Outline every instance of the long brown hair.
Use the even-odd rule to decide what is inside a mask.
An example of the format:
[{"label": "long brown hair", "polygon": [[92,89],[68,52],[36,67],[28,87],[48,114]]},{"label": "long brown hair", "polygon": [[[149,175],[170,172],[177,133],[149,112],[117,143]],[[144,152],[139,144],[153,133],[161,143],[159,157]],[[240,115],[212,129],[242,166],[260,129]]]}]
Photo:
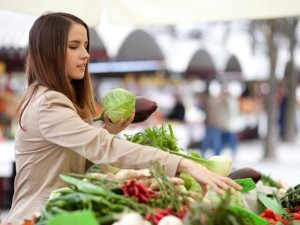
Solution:
[{"label": "long brown hair", "polygon": [[28,88],[18,107],[17,112],[19,112],[19,123],[22,128],[21,119],[23,112],[36,92],[39,86],[47,87],[49,90],[53,90],[61,93],[67,96],[72,101],[76,108],[78,113],[82,119],[87,120],[95,117],[96,113],[93,91],[90,81],[90,77],[88,73],[88,67],[86,67],[84,78],[80,80],[75,80],[69,81],[65,68],[66,54],[67,49],[68,33],[72,23],[77,23],[82,25],[87,29],[88,43],[87,50],[89,53],[89,29],[85,22],[73,15],[66,13],[59,12],[57,13],[46,13],[39,17],[34,23],[30,31],[29,36],[28,54],[26,60],[26,75],[28,84]]}]

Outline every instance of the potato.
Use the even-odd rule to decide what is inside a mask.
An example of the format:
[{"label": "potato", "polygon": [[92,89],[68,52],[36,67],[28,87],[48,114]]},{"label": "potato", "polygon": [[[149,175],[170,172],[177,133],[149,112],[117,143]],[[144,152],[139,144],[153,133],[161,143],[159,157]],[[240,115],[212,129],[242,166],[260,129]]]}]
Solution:
[{"label": "potato", "polygon": [[228,176],[229,177],[233,179],[237,179],[250,178],[256,183],[261,179],[261,173],[251,168],[247,167],[239,169],[238,169],[230,173]]},{"label": "potato", "polygon": [[153,112],[155,112],[157,108],[157,103],[145,97],[141,96],[137,96],[135,100],[135,115],[134,119],[132,123],[137,123],[142,122],[149,118]]}]

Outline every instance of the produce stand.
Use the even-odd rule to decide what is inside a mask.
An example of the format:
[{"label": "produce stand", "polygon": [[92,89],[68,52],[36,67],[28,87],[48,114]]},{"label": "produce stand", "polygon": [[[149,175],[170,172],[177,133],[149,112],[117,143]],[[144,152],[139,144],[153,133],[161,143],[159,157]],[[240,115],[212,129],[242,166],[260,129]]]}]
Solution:
[{"label": "produce stand", "polygon": [[267,176],[258,172],[251,168],[243,168],[232,171],[230,159],[215,156],[210,159],[205,159],[193,151],[183,152],[176,144],[176,138],[173,133],[171,125],[159,127],[150,127],[140,132],[125,136],[126,140],[158,147],[162,150],[188,158],[205,166],[209,169],[233,179],[243,187],[242,191],[231,190],[224,190],[222,194],[217,194],[214,190],[209,188],[207,193],[203,193],[200,185],[188,174],[182,173],[175,177],[168,177],[158,163],[154,162],[147,168],[142,170],[122,169],[105,165],[95,165],[88,170],[86,174],[61,174],[60,178],[66,183],[66,187],[53,191],[44,205],[42,210],[32,217],[24,221],[23,225],[61,225],[65,224],[112,225],[136,225],[164,225],[168,224],[195,225],[246,225],[289,224],[293,225],[300,224],[300,185],[293,187],[283,187]]}]

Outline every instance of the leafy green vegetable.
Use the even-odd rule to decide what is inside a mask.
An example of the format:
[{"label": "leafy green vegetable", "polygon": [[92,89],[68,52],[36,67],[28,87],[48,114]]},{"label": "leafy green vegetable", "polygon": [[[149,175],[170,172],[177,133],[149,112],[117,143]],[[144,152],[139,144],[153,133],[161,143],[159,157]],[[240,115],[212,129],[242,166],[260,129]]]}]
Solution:
[{"label": "leafy green vegetable", "polygon": [[[220,204],[225,197],[226,199],[226,195],[228,195],[228,191],[224,190],[223,190],[221,194],[219,194],[212,189],[213,188],[208,187],[208,190],[204,197],[208,199],[215,205]],[[230,198],[227,200],[226,201],[229,206],[235,206],[244,207],[244,203],[242,193],[239,191],[232,192],[234,193],[229,192]]]},{"label": "leafy green vegetable", "polygon": [[282,207],[281,203],[278,202],[276,198],[269,196],[269,197],[265,195],[261,194],[258,195],[258,200],[267,208],[271,209],[273,211],[282,215],[287,215],[287,211]]},{"label": "leafy green vegetable", "polygon": [[[191,207],[188,213],[184,219],[184,224],[187,225],[267,225],[268,223],[267,221],[255,214],[247,210],[232,204],[232,195],[229,191],[225,191],[221,196],[216,194],[219,198],[219,202],[212,202],[200,200],[196,201]],[[211,200],[210,198],[207,199]]]},{"label": "leafy green vegetable", "polygon": [[234,181],[237,183],[241,186],[242,186],[243,190],[242,188],[242,192],[249,192],[249,191],[254,189],[256,186],[255,182],[251,179],[253,178],[246,178],[242,179],[235,179]]},{"label": "leafy green vegetable", "polygon": [[200,185],[192,176],[187,173],[180,173],[180,178],[184,181],[184,185],[188,191],[193,191],[197,193],[202,194],[202,190]]},{"label": "leafy green vegetable", "polygon": [[270,223],[264,219],[256,214],[250,211],[240,207],[235,206],[231,206],[230,209],[234,214],[239,215],[248,223],[246,224],[257,225],[267,225]]},{"label": "leafy green vegetable", "polygon": [[103,97],[101,102],[102,106],[102,111],[100,115],[100,117],[94,119],[94,121],[101,120],[103,120],[104,114],[106,113],[109,119],[114,123],[116,123],[121,119],[127,120],[131,115],[135,108],[135,96],[129,91],[122,88],[116,88],[107,92]]},{"label": "leafy green vegetable", "polygon": [[80,225],[84,224],[87,225],[98,225],[98,223],[94,216],[93,212],[91,211],[81,211],[77,212],[67,213],[57,215],[53,217],[48,221],[47,225],[67,225],[65,224]]},{"label": "leafy green vegetable", "polygon": [[198,155],[194,153],[188,154],[185,152],[178,146],[176,137],[174,135],[173,130],[171,124],[168,124],[168,128],[167,130],[165,124],[160,127],[155,126],[146,128],[142,131],[131,135],[124,135],[126,139],[132,142],[144,145],[155,147],[167,152],[181,156],[192,160],[204,166],[208,169],[217,173],[224,176],[228,176],[232,169],[232,162],[231,158],[224,156],[214,156],[209,159],[202,158]]},{"label": "leafy green vegetable", "polygon": [[260,179],[264,185],[277,188],[278,188],[279,190],[280,186],[272,177],[271,179],[271,176],[263,174],[262,174]]},{"label": "leafy green vegetable", "polygon": [[300,205],[300,184],[297,185],[288,189],[285,194],[286,195],[282,196],[280,200],[283,207],[287,207],[287,208],[291,209],[292,212],[296,206]]},{"label": "leafy green vegetable", "polygon": [[[160,198],[158,199],[158,203],[155,199],[149,204],[151,204],[153,208],[166,208],[170,207],[171,208],[173,212],[179,213],[180,209],[182,209],[184,204],[189,204],[189,200],[187,194],[187,193],[182,192],[182,188],[177,188],[168,178],[160,164],[157,162],[153,162],[149,167],[149,169],[152,175],[155,179],[159,187],[160,191]],[[177,197],[181,196],[182,200]]]},{"label": "leafy green vegetable", "polygon": [[152,146],[168,152],[179,152],[184,153],[180,148],[177,143],[177,140],[173,132],[172,127],[169,123],[168,126],[168,130],[166,129],[166,125],[164,124],[163,123],[161,127],[155,126],[145,128],[144,130],[131,135],[126,135],[125,133],[125,138],[130,141],[135,143],[139,143],[139,144]]}]

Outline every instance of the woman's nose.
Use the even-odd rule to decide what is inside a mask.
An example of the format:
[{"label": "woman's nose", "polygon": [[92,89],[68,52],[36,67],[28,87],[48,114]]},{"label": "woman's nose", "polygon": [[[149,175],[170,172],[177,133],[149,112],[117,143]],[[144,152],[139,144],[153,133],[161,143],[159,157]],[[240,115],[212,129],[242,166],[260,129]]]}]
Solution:
[{"label": "woman's nose", "polygon": [[81,54],[81,58],[85,58],[89,59],[90,57],[90,55],[88,51],[86,51],[88,50],[84,48]]}]

